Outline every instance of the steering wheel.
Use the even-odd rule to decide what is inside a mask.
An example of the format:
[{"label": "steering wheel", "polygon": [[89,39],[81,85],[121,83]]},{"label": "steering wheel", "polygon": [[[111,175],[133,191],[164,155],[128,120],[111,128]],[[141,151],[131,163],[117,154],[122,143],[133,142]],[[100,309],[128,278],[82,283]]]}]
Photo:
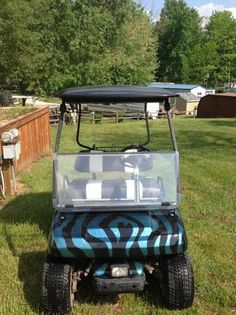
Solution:
[{"label": "steering wheel", "polygon": [[126,148],[121,149],[121,152],[125,152],[129,150],[137,150],[137,152],[139,152],[150,151],[150,150],[142,145],[130,145],[128,146],[124,147]]},{"label": "steering wheel", "polygon": [[149,154],[144,154],[136,155],[131,153],[130,155],[128,151],[128,150],[132,150],[136,149],[138,153],[139,152],[149,151],[148,149],[142,146],[138,146],[130,145],[132,146],[128,146],[121,150],[121,152],[127,152],[127,153],[127,155],[121,156],[120,160],[122,164],[126,167],[131,168],[136,168],[136,167],[141,171],[149,170],[152,168],[153,164],[152,156]]}]

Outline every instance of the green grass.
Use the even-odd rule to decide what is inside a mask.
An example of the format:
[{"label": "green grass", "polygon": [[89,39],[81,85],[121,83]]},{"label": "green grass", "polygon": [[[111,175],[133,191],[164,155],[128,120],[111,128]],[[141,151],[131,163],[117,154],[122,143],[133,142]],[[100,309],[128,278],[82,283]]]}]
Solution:
[{"label": "green grass", "polygon": [[56,103],[60,104],[61,100],[59,98],[55,97],[41,97],[37,100],[49,103]]},{"label": "green grass", "polygon": [[4,109],[0,107],[0,124],[4,121],[2,120],[11,119],[12,119],[18,116],[29,112],[34,110],[36,110],[31,107],[24,107],[21,105],[19,105],[14,107],[4,108]]},{"label": "green grass", "polygon": [[[192,308],[179,312],[171,312],[165,309],[160,302],[159,297],[158,286],[153,286],[151,292],[145,291],[142,295],[122,294],[117,301],[110,298],[100,298],[92,294],[90,288],[85,284],[82,288],[72,314],[141,314],[162,314],[236,314],[236,165],[236,119],[214,119],[208,120],[175,118],[174,122],[181,158],[181,173],[183,189],[183,201],[181,205],[181,209],[189,239],[189,252],[191,256],[196,280],[196,295],[195,302]],[[50,155],[33,164],[32,168],[21,174],[21,179],[28,187],[29,191],[23,195],[11,199],[0,212],[0,315],[19,314],[40,314],[39,302],[42,267],[47,246],[47,239],[53,214],[53,209],[51,205],[51,173],[52,161]],[[138,122],[127,122],[119,124],[109,123],[98,125],[86,125],[81,129],[85,135],[81,140],[85,139],[91,143],[96,142],[91,138],[96,136],[97,141],[114,143],[122,141],[124,145],[143,137],[143,121]],[[152,137],[151,149],[166,149],[170,146],[166,129],[166,119],[151,121]],[[73,145],[75,134],[72,126],[66,127],[63,137],[67,142],[61,149],[75,151],[79,149]],[[52,127],[52,139],[54,139],[56,129]]]}]

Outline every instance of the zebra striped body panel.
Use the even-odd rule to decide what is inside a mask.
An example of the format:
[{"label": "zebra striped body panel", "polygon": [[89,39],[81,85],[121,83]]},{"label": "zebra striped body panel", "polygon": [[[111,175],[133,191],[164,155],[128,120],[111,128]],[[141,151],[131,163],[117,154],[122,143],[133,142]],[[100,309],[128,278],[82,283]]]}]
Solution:
[{"label": "zebra striped body panel", "polygon": [[182,253],[187,249],[187,238],[181,217],[179,211],[175,209],[174,213],[169,213],[162,211],[129,212],[97,213],[56,212],[49,241],[49,254],[60,257],[75,258],[136,258],[140,259],[149,257]]}]

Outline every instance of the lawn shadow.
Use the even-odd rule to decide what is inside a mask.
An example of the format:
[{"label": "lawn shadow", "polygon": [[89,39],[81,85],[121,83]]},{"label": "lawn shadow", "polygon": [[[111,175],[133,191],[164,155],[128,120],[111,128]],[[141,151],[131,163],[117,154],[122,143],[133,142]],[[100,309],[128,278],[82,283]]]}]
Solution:
[{"label": "lawn shadow", "polygon": [[[53,215],[53,209],[51,203],[51,193],[47,192],[43,192],[41,193],[26,193],[28,194],[18,196],[6,204],[0,212],[0,219],[3,223],[5,231],[5,235],[9,248],[14,256],[19,256],[18,277],[23,284],[23,289],[25,298],[31,309],[36,313],[40,313],[40,293],[42,277],[43,267],[46,255],[46,252],[32,250],[28,249],[19,253],[9,233],[8,235],[7,226],[9,224],[25,224],[23,223],[37,224],[39,228],[47,238],[50,228]],[[79,290],[77,296],[77,303],[96,305],[115,304],[119,303],[119,295],[99,295],[91,288],[91,275],[83,281],[79,283]],[[155,307],[162,308],[162,305],[160,297],[160,291],[157,282],[153,283],[150,280],[150,285],[146,288],[143,293],[137,295],[146,301],[151,305],[155,305]]]},{"label": "lawn shadow", "polygon": [[145,286],[145,288],[142,294],[141,293],[142,298],[146,301],[148,305],[152,305],[156,308],[160,309],[164,308],[164,305],[161,296],[160,286],[157,277],[156,279],[153,275],[147,274],[146,277],[146,281],[147,279],[148,286]]},{"label": "lawn shadow", "polygon": [[[46,253],[33,251],[34,252],[26,252],[22,253],[19,257],[19,262],[18,275],[19,279],[23,282],[23,289],[25,298],[33,311],[39,314],[41,310],[40,300],[43,269],[43,265],[46,258]],[[91,277],[87,277],[83,281],[79,283],[79,289],[76,298],[77,303],[96,305],[111,304],[116,304],[119,299],[118,295],[111,296],[109,295],[105,296],[97,295],[91,288]]]},{"label": "lawn shadow", "polygon": [[42,232],[47,236],[51,225],[53,214],[53,209],[51,201],[52,197],[51,198],[51,193],[47,192],[43,192],[41,193],[27,193],[23,195],[20,195],[11,200],[1,209],[0,214],[0,219],[3,223],[10,224],[22,224],[24,223],[37,224]]},{"label": "lawn shadow", "polygon": [[31,251],[33,252],[25,252],[19,255],[19,261],[18,274],[19,280],[23,282],[23,287],[24,295],[30,307],[34,312],[39,313],[41,312],[40,305],[40,299],[41,293],[40,293],[42,278],[43,268],[43,264],[45,260],[46,254],[43,252]]},{"label": "lawn shadow", "polygon": [[96,305],[110,304],[114,304],[118,303],[119,299],[119,295],[118,294],[110,295],[103,295],[97,294],[93,285],[93,282],[92,275],[89,275],[89,276],[83,279],[83,281],[79,282],[78,287],[78,291],[76,295],[76,299],[77,303],[87,304]]},{"label": "lawn shadow", "polygon": [[[76,297],[77,303],[96,305],[113,304],[119,304],[120,296],[125,293],[110,295],[102,295],[96,294],[95,289],[93,289],[92,280],[92,276],[89,276],[79,283],[77,295]],[[161,298],[160,293],[160,289],[158,281],[153,281],[152,277],[147,276],[148,285],[146,285],[143,292],[135,294],[137,297],[141,297],[144,300],[150,305],[152,305],[160,309],[164,307]],[[133,294],[135,293],[130,293]]]},{"label": "lawn shadow", "polygon": [[219,132],[219,130],[213,131],[204,131],[188,130],[188,132],[184,131],[178,131],[177,139],[178,138],[179,138],[178,145],[179,145],[180,153],[184,151],[195,150],[200,153],[203,150],[213,151],[218,150],[218,151],[227,150],[231,151],[231,147],[235,147],[235,138],[233,134],[232,135],[226,134],[223,132]]},{"label": "lawn shadow", "polygon": [[43,265],[46,254],[45,252],[40,252],[28,249],[26,244],[27,251],[21,248],[17,248],[11,234],[8,229],[8,225],[23,224],[25,223],[30,224],[36,224],[43,233],[46,241],[50,228],[53,215],[53,209],[51,203],[51,193],[47,192],[40,193],[27,193],[23,195],[20,195],[9,201],[0,211],[0,219],[2,223],[4,236],[9,248],[11,251],[13,256],[19,256],[18,275],[19,280],[23,282],[23,289],[25,298],[32,310],[39,314],[40,310],[40,291]]},{"label": "lawn shadow", "polygon": [[210,119],[207,121],[209,125],[212,125],[220,127],[236,127],[236,118],[235,120],[231,120],[232,118],[230,120],[222,119],[223,120],[217,119],[218,120],[212,119]]}]

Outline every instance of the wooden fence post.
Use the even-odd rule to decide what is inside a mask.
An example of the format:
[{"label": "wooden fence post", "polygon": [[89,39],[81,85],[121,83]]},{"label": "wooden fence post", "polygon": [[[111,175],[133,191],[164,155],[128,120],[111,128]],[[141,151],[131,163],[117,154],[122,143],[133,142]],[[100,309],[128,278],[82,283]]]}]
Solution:
[{"label": "wooden fence post", "polygon": [[95,112],[91,112],[91,114],[92,118],[91,116],[92,124],[96,123],[95,122]]},{"label": "wooden fence post", "polygon": [[5,187],[5,191],[6,195],[12,195],[12,191],[11,178],[11,163],[9,159],[3,159],[2,170],[4,179]]}]

